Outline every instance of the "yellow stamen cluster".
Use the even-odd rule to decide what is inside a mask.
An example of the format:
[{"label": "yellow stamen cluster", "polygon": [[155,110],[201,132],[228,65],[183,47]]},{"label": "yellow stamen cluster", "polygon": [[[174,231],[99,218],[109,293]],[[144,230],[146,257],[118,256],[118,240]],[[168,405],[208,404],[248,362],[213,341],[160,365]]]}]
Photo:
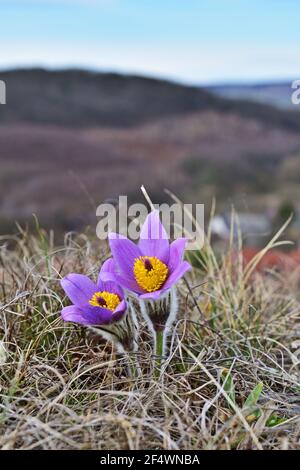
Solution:
[{"label": "yellow stamen cluster", "polygon": [[104,291],[100,292],[100,291],[95,293],[91,299],[89,300],[89,304],[93,306],[101,307],[106,308],[112,311],[114,311],[116,308],[120,303],[120,299],[118,295],[117,294]]},{"label": "yellow stamen cluster", "polygon": [[164,283],[168,275],[168,267],[161,261],[156,257],[142,256],[135,259],[134,266],[133,270],[135,278],[140,287],[142,287],[145,291],[149,292],[153,292],[160,289]]}]

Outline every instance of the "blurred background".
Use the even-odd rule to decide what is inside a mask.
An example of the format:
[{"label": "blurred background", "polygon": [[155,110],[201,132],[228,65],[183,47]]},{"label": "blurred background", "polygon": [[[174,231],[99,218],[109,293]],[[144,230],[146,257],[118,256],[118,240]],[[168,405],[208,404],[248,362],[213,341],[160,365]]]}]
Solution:
[{"label": "blurred background", "polygon": [[218,205],[213,226],[215,238],[227,239],[232,203],[239,213],[242,227],[249,245],[258,245],[293,212],[290,236],[297,242],[300,236],[300,105],[291,104],[292,82],[300,78],[299,3],[295,0],[190,0],[186,2],[179,0],[0,0],[0,79],[6,82],[7,103],[0,106],[0,233],[13,232],[16,221],[25,225],[36,213],[42,226],[55,229],[57,233],[96,225],[95,208],[102,202],[126,193],[132,202],[141,201],[140,186],[145,185],[154,202],[159,203],[169,199],[163,190],[167,187],[186,202],[205,203],[208,213],[214,196]]}]

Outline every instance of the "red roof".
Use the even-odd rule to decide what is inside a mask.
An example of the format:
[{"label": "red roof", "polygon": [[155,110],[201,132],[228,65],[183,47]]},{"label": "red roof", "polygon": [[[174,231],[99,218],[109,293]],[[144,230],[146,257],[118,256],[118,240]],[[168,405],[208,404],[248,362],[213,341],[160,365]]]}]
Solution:
[{"label": "red roof", "polygon": [[[268,251],[259,262],[256,268],[257,271],[263,271],[276,268],[281,270],[290,269],[294,269],[298,267],[300,262],[300,249],[293,250],[289,252],[284,252],[280,250],[274,249]],[[262,250],[252,247],[247,247],[242,250],[243,257],[245,266]]]}]

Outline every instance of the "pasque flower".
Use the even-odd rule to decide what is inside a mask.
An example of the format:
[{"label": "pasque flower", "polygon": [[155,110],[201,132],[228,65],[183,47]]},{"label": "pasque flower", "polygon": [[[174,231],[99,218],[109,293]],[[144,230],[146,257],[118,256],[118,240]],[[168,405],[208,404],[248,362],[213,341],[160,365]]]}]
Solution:
[{"label": "pasque flower", "polygon": [[73,322],[83,325],[96,327],[98,332],[106,339],[114,343],[121,354],[126,351],[135,351],[137,344],[136,337],[137,329],[136,320],[134,314],[130,314],[131,307],[128,306],[124,298],[124,291],[116,282],[105,279],[114,267],[113,259],[108,259],[102,266],[96,283],[92,282],[87,276],[78,274],[70,274],[61,280],[61,285],[67,295],[73,303],[73,305],[62,308],[61,315],[64,321]]},{"label": "pasque flower", "polygon": [[138,295],[141,312],[147,322],[153,337],[153,347],[156,352],[155,371],[156,376],[159,377],[161,370],[161,360],[166,351],[167,337],[171,326],[177,315],[178,305],[175,285],[180,279],[191,267],[189,263],[183,260],[183,256],[186,242],[185,238],[177,239],[170,244],[165,230],[160,221],[159,212],[155,210],[149,214],[141,230],[138,246],[125,237],[114,233],[109,236],[110,246],[114,262],[112,269],[107,275],[108,280],[113,273],[113,279],[126,289]]},{"label": "pasque flower", "polygon": [[114,282],[109,280],[103,281],[102,277],[111,272],[114,266],[111,258],[103,264],[98,277],[97,283],[94,283],[91,279],[84,275],[71,273],[61,280],[61,285],[67,295],[73,304],[62,309],[61,315],[64,321],[68,321],[91,326],[108,325],[121,320],[126,310],[126,303],[124,299],[124,293],[121,287]]},{"label": "pasque flower", "polygon": [[[183,256],[186,242],[186,238],[181,238],[174,241],[170,244],[165,230],[160,221],[159,213],[156,209],[148,215],[144,224],[141,230],[140,238],[138,246],[125,237],[114,233],[110,234],[109,239],[110,246],[115,265],[112,267],[113,277],[121,286],[135,293],[142,299],[150,299],[157,300],[171,289],[178,281],[191,267],[189,263],[183,260]],[[112,275],[110,271],[108,278]]]}]

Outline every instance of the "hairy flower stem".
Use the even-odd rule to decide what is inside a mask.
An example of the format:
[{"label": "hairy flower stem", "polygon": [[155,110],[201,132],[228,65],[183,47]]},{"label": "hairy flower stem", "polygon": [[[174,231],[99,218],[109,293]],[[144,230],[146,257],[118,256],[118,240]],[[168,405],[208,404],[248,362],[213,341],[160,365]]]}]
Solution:
[{"label": "hairy flower stem", "polygon": [[155,377],[160,377],[161,373],[162,358],[166,355],[167,345],[167,338],[171,327],[177,315],[178,305],[175,285],[158,300],[144,300],[140,299],[140,306],[141,312],[147,323],[150,331],[151,331],[153,339],[153,350],[155,351],[154,372]]},{"label": "hairy flower stem", "polygon": [[156,333],[156,355],[154,373],[155,378],[159,378],[161,374],[161,369],[163,352],[164,348],[164,331],[162,330],[157,330]]},{"label": "hairy flower stem", "polygon": [[129,353],[127,353],[125,357],[127,362],[127,364],[128,376],[133,379],[135,379],[138,377],[139,369],[138,365],[137,364],[136,358],[134,357]]},{"label": "hairy flower stem", "polygon": [[118,353],[126,358],[127,371],[131,378],[136,378],[138,375],[139,367],[134,354],[137,349],[137,323],[135,314],[131,306],[130,306],[128,310],[124,315],[120,321],[107,325],[95,327],[90,327],[90,329],[99,334],[105,339],[114,345]]}]

